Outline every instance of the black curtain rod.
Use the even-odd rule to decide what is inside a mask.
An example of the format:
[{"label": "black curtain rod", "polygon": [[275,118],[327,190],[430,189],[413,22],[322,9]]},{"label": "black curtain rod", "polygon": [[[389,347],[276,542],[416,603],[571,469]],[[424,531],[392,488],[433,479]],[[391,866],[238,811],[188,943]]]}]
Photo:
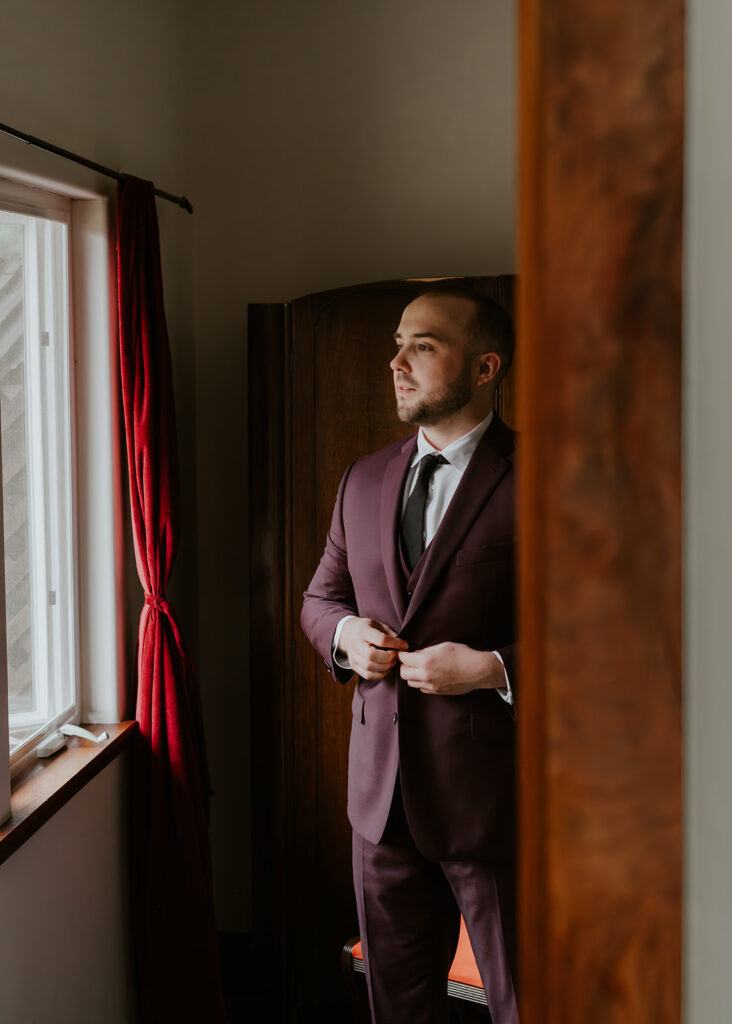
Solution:
[{"label": "black curtain rod", "polygon": [[[57,155],[91,169],[106,176],[119,180],[124,180],[127,175],[90,160],[4,124],[0,123],[0,131],[23,141],[32,146]],[[193,208],[189,200],[185,197],[179,197],[156,188],[154,188],[155,195],[179,205],[189,213],[193,213]]]}]

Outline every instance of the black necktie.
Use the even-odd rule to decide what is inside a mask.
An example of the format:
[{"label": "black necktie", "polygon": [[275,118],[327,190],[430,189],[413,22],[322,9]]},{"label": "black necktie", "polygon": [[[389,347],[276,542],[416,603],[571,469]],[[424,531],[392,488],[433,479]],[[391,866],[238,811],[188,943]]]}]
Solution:
[{"label": "black necktie", "polygon": [[440,455],[426,455],[420,460],[417,479],[408,500],[402,521],[401,529],[405,555],[410,571],[413,570],[424,550],[424,521],[425,507],[431,478],[437,464],[445,464],[447,460]]}]

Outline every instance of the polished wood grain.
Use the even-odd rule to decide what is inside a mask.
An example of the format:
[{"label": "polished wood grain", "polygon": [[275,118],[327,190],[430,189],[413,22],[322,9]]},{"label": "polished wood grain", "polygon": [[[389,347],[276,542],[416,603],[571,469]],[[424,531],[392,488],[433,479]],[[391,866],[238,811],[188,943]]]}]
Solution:
[{"label": "polished wood grain", "polygon": [[[293,492],[293,609],[299,617],[302,593],[308,585],[324,547],[338,484],[347,466],[357,458],[413,431],[396,419],[388,364],[394,350],[393,335],[404,307],[421,288],[396,282],[371,289],[354,288],[306,298],[293,304]],[[346,814],[348,747],[351,724],[352,685],[336,685],[301,631],[294,622],[294,665],[290,691],[292,769],[288,780],[292,799],[291,846],[296,882],[294,939],[298,947],[296,999],[299,1006],[318,1006],[343,998],[336,946],[340,948],[341,938],[358,930],[351,876],[351,833]]]},{"label": "polished wood grain", "polygon": [[[351,879],[351,836],[346,814],[348,743],[350,734],[352,685],[340,686],[332,680],[299,628],[301,600],[323,550],[339,480],[351,461],[413,431],[397,420],[389,364],[394,351],[393,334],[405,305],[433,282],[393,281],[308,296],[289,305],[251,307],[249,327],[251,456],[250,467],[251,592],[254,893],[254,945],[258,963],[277,989],[279,1019],[289,1020],[297,1008],[333,1005],[346,997],[338,968],[338,949],[358,928]],[[489,293],[512,312],[513,278],[469,278],[460,282]],[[511,374],[498,397],[508,416],[515,405]]]},{"label": "polished wood grain", "polygon": [[110,737],[99,745],[91,741],[76,737],[67,737],[66,747],[51,757],[35,760],[13,780],[11,796],[11,817],[0,828],[0,864],[4,861],[24,843],[85,785],[116,757],[120,754],[137,731],[137,722],[130,721],[105,725],[84,725],[97,736],[106,730]]},{"label": "polished wood grain", "polygon": [[520,348],[519,419],[521,434],[521,628],[523,647],[521,737],[521,1024],[673,1024],[680,1020],[682,839],[681,566],[681,227],[683,136],[683,5],[677,0],[607,3],[603,0],[521,0]]}]

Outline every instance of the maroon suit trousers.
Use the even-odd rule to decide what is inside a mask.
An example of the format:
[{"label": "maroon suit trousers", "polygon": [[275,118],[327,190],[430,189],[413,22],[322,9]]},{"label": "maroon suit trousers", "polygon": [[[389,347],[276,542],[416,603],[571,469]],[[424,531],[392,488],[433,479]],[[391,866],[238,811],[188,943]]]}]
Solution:
[{"label": "maroon suit trousers", "polygon": [[445,1024],[448,1020],[447,977],[457,946],[462,912],[485,990],[493,1024],[519,1024],[516,998],[515,861],[430,861],[416,847],[404,811],[399,778],[384,835],[377,845],[353,831],[353,869],[360,930],[373,1024]]}]

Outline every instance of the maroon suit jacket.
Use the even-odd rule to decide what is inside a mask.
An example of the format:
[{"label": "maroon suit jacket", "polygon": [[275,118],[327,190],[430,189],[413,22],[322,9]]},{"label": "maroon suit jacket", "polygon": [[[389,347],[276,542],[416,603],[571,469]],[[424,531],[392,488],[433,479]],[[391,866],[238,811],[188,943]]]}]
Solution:
[{"label": "maroon suit jacket", "polygon": [[404,567],[399,538],[402,488],[416,448],[416,435],[356,461],[348,468],[340,484],[324,553],[304,598],[302,628],[336,680],[343,682],[353,675],[331,665],[331,645],[338,620],[350,613],[387,623],[416,650],[449,640],[483,650],[499,650],[506,664],[514,696],[513,708],[492,690],[477,690],[461,696],[429,696],[407,686],[394,669],[381,681],[358,681],[355,689],[349,759],[348,814],[354,829],[374,844],[383,834],[399,769],[406,813],[414,839],[422,853],[433,860],[502,859],[515,855],[515,712],[519,697],[514,599],[514,433],[495,415],[467,467],[434,538],[410,576]]}]

